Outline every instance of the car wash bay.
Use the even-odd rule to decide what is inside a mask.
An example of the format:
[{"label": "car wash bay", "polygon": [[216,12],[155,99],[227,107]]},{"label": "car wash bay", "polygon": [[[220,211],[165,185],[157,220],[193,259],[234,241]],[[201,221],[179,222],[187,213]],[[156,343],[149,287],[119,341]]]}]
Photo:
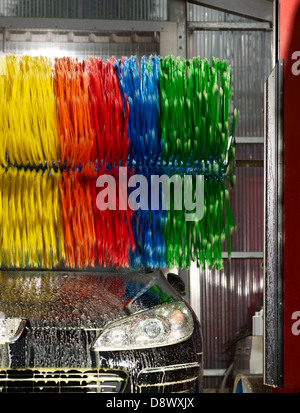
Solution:
[{"label": "car wash bay", "polygon": [[[185,62],[206,61],[212,66],[214,59],[225,61],[230,70],[231,83],[228,120],[230,128],[234,119],[234,108],[239,112],[234,134],[234,155],[221,180],[227,177],[228,200],[234,223],[224,237],[215,232],[213,239],[222,238],[217,262],[208,254],[203,261],[192,255],[184,255],[174,240],[179,233],[170,224],[169,239],[159,226],[152,227],[151,243],[142,230],[128,235],[125,219],[117,224],[113,214],[105,216],[115,237],[104,237],[100,225],[93,227],[85,211],[94,212],[88,208],[76,211],[85,221],[84,231],[76,236],[87,245],[94,231],[102,242],[98,243],[97,257],[101,256],[95,271],[100,271],[109,253],[118,267],[147,269],[152,266],[161,268],[166,278],[168,273],[179,276],[182,297],[192,308],[200,322],[202,334],[201,388],[203,392],[272,392],[275,388],[289,391],[298,388],[297,372],[291,371],[290,348],[296,351],[298,308],[290,282],[284,285],[288,300],[285,322],[282,308],[286,302],[283,295],[284,272],[294,273],[292,262],[294,251],[292,211],[284,215],[283,194],[295,205],[297,200],[290,178],[289,166],[292,162],[283,163],[283,147],[292,137],[291,132],[282,128],[287,111],[283,112],[283,95],[287,100],[298,74],[297,51],[288,48],[293,39],[287,29],[297,17],[298,0],[288,7],[286,2],[264,0],[192,1],[171,0],[153,1],[110,1],[54,0],[44,1],[2,0],[0,4],[0,33],[3,59],[8,55],[20,58],[43,56],[53,62],[54,81],[59,113],[63,113],[63,90],[78,90],[68,80],[68,71],[79,72],[76,62],[87,62],[79,68],[90,75],[88,87],[98,84],[90,58],[115,59],[111,66],[107,65],[106,88],[114,93],[111,102],[122,107],[127,92],[129,112],[105,124],[110,151],[105,152],[100,137],[97,148],[79,140],[76,149],[65,145],[63,155],[70,171],[79,162],[81,171],[84,159],[101,154],[109,165],[116,158],[122,163],[125,158],[127,132],[132,138],[129,149],[131,166],[145,175],[145,167],[157,168],[157,159],[164,155],[163,166],[179,166],[172,162],[173,135],[166,133],[170,146],[162,148],[160,140],[165,130],[159,127],[141,143],[139,138],[133,139],[136,129],[130,127],[130,115],[142,116],[142,100],[129,95],[126,73],[131,73],[123,57],[133,57],[130,64],[134,65],[145,56],[144,64],[136,67],[146,93],[161,102],[165,102],[152,87],[155,83],[146,73],[156,73],[159,64],[164,60],[164,76],[169,80],[168,64],[181,73],[178,59]],[[77,128],[87,141],[95,133],[87,128],[92,103],[82,100],[80,107],[72,107],[72,114],[80,112],[81,120],[74,126],[74,117],[64,117],[65,123],[58,132],[52,118],[44,117],[45,131],[49,145],[42,153],[32,151],[30,160],[39,167],[33,168],[39,180],[40,159],[48,166],[55,158],[56,148],[55,133],[71,142],[72,134],[63,134]],[[45,256],[40,267],[54,276],[56,270],[76,273],[90,258],[85,249],[78,258],[70,240],[69,249],[63,252],[68,256],[67,266],[51,268],[53,255]],[[20,168],[29,152],[21,145],[18,154],[17,127],[15,127],[11,146],[0,156],[3,169],[13,164]],[[95,193],[74,192],[66,177],[62,184],[66,209],[72,199],[80,200],[90,207]],[[133,239],[138,240],[140,235],[141,241],[130,258],[124,252]],[[3,253],[3,271],[20,269],[19,260],[10,268]],[[176,156],[191,156],[187,146],[177,146]],[[165,261],[157,258],[167,244],[172,251]],[[30,143],[41,130],[32,126],[26,138]],[[165,86],[165,94],[170,93],[168,101],[174,104],[175,88]],[[147,125],[156,122],[156,111],[147,106],[150,114]],[[23,112],[22,119],[24,126],[31,113],[28,108],[17,108]],[[176,126],[183,132],[198,122],[194,118],[193,122]],[[52,199],[53,210],[45,203],[47,220],[56,209]],[[291,56],[291,77],[283,72]],[[114,79],[116,67],[120,70],[118,90]],[[155,221],[155,215],[145,219],[143,228]],[[173,105],[174,111],[169,112],[165,119],[166,124],[179,107]],[[11,119],[2,115],[3,125],[13,125]],[[120,132],[127,118],[129,125],[125,135]],[[214,165],[212,148],[208,164]],[[189,109],[196,114],[196,100]],[[191,158],[200,162],[202,152]],[[228,135],[228,154],[233,142]],[[94,119],[95,130],[103,124]],[[101,107],[103,111],[109,106],[108,99]],[[29,60],[27,71],[35,71]],[[119,239],[124,241],[121,247],[115,248]],[[39,70],[48,70],[40,61]],[[293,155],[288,145],[287,159]],[[2,63],[2,75],[8,74]],[[157,174],[168,169],[154,169]],[[158,72],[158,83],[162,78],[162,72]],[[152,324],[153,331],[162,326]],[[184,71],[189,79],[188,64]],[[197,242],[192,244],[197,254]],[[2,239],[8,239],[3,231]],[[49,97],[48,105],[54,104]]]}]

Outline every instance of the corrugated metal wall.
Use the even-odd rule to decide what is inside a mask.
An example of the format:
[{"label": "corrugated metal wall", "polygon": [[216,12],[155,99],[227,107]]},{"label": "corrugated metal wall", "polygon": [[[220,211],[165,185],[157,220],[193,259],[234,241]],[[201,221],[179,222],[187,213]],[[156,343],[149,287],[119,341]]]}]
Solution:
[{"label": "corrugated metal wall", "polygon": [[[236,180],[234,188],[230,192],[230,202],[235,219],[236,229],[231,238],[231,245],[232,251],[245,252],[263,252],[263,233],[264,229],[263,214],[264,201],[263,186],[263,167],[257,166],[242,167],[236,166]],[[263,151],[263,144],[248,144],[246,145],[237,145],[237,151],[236,159],[238,165],[238,161],[262,161]],[[255,162],[256,165],[261,163]]]},{"label": "corrugated metal wall", "polygon": [[[39,55],[44,54],[50,56],[75,56],[82,59],[92,56],[100,56],[104,59],[111,57],[121,58],[122,56],[159,54],[159,33],[149,32],[118,32],[118,26],[115,31],[91,33],[89,34],[81,32],[74,33],[36,30],[6,30],[5,33],[0,32],[0,39],[6,53]],[[167,20],[167,0],[44,0],[2,0],[0,4],[0,16],[32,18],[66,18],[122,20]]]},{"label": "corrugated metal wall", "polygon": [[[263,112],[262,97],[264,81],[270,73],[272,68],[272,31],[242,31],[202,30],[191,33],[188,39],[188,52],[189,56],[199,55],[206,58],[216,57],[227,60],[232,68],[232,81],[233,103],[240,111],[240,117],[236,132],[236,136],[263,136]],[[216,11],[209,10],[203,7],[193,5],[189,5],[189,11],[188,16],[191,21],[207,21],[222,22],[248,20]]]},{"label": "corrugated metal wall", "polygon": [[206,7],[195,5],[191,3],[188,3],[187,13],[187,17],[188,21],[222,22],[252,22],[253,20],[243,17],[219,11]]},{"label": "corrugated metal wall", "polygon": [[[159,54],[159,33],[144,33],[140,32],[136,34],[120,32],[119,34],[103,33],[99,34],[73,33],[63,33],[55,32],[45,33],[37,32],[33,33],[30,31],[11,31],[7,30],[5,34],[6,38],[5,43],[5,52],[13,54],[46,55],[50,57],[75,56],[79,59],[87,59],[91,56],[98,56],[107,59],[111,57],[120,58],[124,56],[138,55],[139,56],[155,54]],[[3,35],[0,34],[0,42]]]},{"label": "corrugated metal wall", "polygon": [[54,18],[77,18],[100,19],[148,20],[166,20],[167,16],[167,0],[74,0],[4,0],[0,2],[0,16],[31,17]]},{"label": "corrugated metal wall", "polygon": [[[261,261],[260,259],[236,259],[229,261],[225,261],[224,270],[220,271],[213,270],[200,272],[202,279],[201,287],[202,303],[202,321],[204,341],[204,369],[225,369],[229,366],[233,359],[236,340],[251,328],[252,322],[252,315],[255,311],[258,304],[262,305],[262,291],[263,287]],[[219,387],[221,383],[222,377],[218,379],[209,379],[205,378],[204,387],[209,388]]]},{"label": "corrugated metal wall", "polygon": [[[263,256],[263,169],[258,162],[255,168],[251,162],[263,160],[263,143],[256,143],[264,134],[264,83],[272,69],[272,31],[222,30],[198,30],[188,34],[188,57],[199,55],[204,58],[216,57],[227,60],[232,68],[232,81],[233,105],[240,110],[240,116],[235,136],[247,138],[252,143],[237,145],[237,161],[250,161],[247,167],[236,167],[236,183],[234,189],[230,191],[230,200],[237,228],[232,237],[232,256],[231,260],[224,259],[224,270],[200,271],[201,283],[201,321],[204,339],[204,369],[227,369],[232,362],[236,340],[247,331],[252,331],[252,314],[262,305],[263,291],[263,272],[262,268]],[[202,7],[188,4],[188,20],[195,22],[252,22],[250,20]],[[204,388],[215,388],[221,385],[222,377],[205,377]]]}]

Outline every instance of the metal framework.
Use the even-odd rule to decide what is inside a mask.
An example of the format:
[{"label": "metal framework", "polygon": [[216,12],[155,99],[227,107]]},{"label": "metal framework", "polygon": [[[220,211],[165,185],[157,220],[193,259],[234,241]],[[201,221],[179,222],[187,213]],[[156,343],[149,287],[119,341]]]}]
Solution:
[{"label": "metal framework", "polygon": [[226,30],[234,31],[238,30],[255,31],[259,30],[260,31],[272,31],[271,23],[267,22],[193,22],[191,21],[187,23],[188,29],[197,31],[202,30],[206,31],[211,30],[216,31],[214,30],[228,31]]},{"label": "metal framework", "polygon": [[0,17],[0,28],[12,29],[51,30],[57,30],[96,31],[131,31],[136,32],[140,31],[161,32],[168,32],[168,22],[166,21],[122,20],[79,19],[59,18],[60,19],[50,18],[34,18],[12,17]]},{"label": "metal framework", "polygon": [[283,387],[283,75],[283,61],[279,60],[265,84],[265,153],[264,157],[265,167],[264,173],[265,179],[264,207],[265,223],[264,246],[264,319],[264,380],[265,384],[279,387]]},{"label": "metal framework", "polygon": [[273,0],[225,0],[190,0],[191,3],[218,10],[229,13],[238,15],[252,19],[260,21],[265,21],[273,23]]}]

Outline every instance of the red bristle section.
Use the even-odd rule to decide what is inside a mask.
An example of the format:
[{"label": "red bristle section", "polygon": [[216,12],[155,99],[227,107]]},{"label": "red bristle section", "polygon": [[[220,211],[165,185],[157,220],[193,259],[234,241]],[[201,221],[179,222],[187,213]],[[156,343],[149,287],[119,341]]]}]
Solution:
[{"label": "red bristle section", "polygon": [[76,59],[66,58],[60,58],[55,61],[53,72],[53,79],[54,89],[57,101],[57,105],[59,124],[58,132],[61,151],[61,164],[69,166],[79,166],[86,165],[90,162],[95,136],[91,123],[89,97],[88,82],[84,69],[84,65],[79,63]]},{"label": "red bristle section", "polygon": [[[98,192],[96,188],[96,185],[92,187],[92,191],[94,211],[96,238],[96,251],[98,264],[102,266],[129,267],[128,255],[129,249],[134,249],[134,240],[131,227],[132,217],[132,211],[128,208],[125,210],[119,210],[119,197],[118,184],[119,186],[118,168],[111,170],[107,173],[115,178],[116,186],[116,191],[114,192],[111,188],[107,187],[106,190],[109,191],[108,197],[115,197],[117,209],[113,210],[111,209],[101,210],[97,208],[97,198]],[[98,173],[98,177],[104,173]]]},{"label": "red bristle section", "polygon": [[128,153],[128,146],[127,129],[129,113],[129,107],[126,96],[123,103],[119,83],[113,64],[114,58],[104,62],[99,58],[91,59],[90,59],[86,67],[89,83],[89,90],[90,112],[92,124],[95,134],[95,142],[92,155],[94,163],[97,159],[99,165],[115,165],[120,163],[124,164]]},{"label": "red bristle section", "polygon": [[93,203],[93,198],[92,194],[96,180],[92,169],[86,170],[79,172],[78,170],[72,171],[65,170],[62,174],[61,185],[62,216],[65,236],[65,252],[66,266],[73,268],[84,268],[95,265],[95,253],[96,235],[94,222]]}]

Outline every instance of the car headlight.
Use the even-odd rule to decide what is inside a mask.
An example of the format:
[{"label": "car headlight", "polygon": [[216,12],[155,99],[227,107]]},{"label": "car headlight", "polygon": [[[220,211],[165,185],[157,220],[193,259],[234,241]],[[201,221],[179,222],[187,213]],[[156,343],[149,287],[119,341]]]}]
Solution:
[{"label": "car headlight", "polygon": [[25,328],[26,324],[26,319],[18,318],[5,318],[4,314],[0,311],[0,344],[10,344],[16,342],[21,336]]},{"label": "car headlight", "polygon": [[92,346],[93,350],[101,351],[116,350],[137,349],[170,345],[187,339],[193,333],[193,319],[191,313],[183,302],[174,302],[165,304],[144,312],[129,317],[121,322],[114,323],[103,330]]}]

